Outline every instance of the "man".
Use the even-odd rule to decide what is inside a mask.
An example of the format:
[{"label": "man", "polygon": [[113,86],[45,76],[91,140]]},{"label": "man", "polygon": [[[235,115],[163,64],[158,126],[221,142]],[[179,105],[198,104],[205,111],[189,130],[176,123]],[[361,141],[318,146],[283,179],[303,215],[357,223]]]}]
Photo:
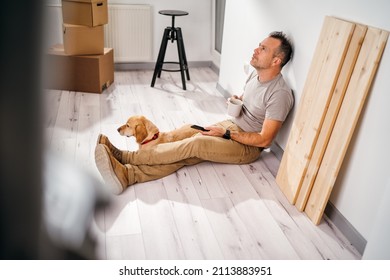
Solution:
[{"label": "man", "polygon": [[281,72],[284,65],[290,60],[292,53],[292,47],[283,32],[274,32],[264,39],[255,50],[250,63],[256,69],[247,80],[242,96],[233,96],[243,101],[243,108],[239,117],[223,121],[212,126],[206,127],[207,131],[203,131],[190,138],[175,142],[160,144],[148,150],[141,150],[133,152],[120,150],[110,143],[107,137],[99,134],[98,142],[95,152],[95,159],[97,167],[106,183],[112,188],[113,193],[119,194],[132,184],[139,182],[144,182],[164,177],[187,165],[192,165],[204,161],[210,161],[223,163],[240,164],[250,163],[258,159],[262,150],[270,145],[277,134],[293,105],[294,101],[292,92],[283,79]]}]

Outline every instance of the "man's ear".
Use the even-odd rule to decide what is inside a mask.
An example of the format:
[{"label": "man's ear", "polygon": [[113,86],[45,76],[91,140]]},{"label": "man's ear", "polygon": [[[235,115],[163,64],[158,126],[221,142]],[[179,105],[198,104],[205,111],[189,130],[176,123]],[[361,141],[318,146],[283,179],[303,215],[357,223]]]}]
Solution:
[{"label": "man's ear", "polygon": [[277,66],[275,65],[277,65],[281,66],[282,60],[279,56],[275,56],[273,59],[273,65]]}]

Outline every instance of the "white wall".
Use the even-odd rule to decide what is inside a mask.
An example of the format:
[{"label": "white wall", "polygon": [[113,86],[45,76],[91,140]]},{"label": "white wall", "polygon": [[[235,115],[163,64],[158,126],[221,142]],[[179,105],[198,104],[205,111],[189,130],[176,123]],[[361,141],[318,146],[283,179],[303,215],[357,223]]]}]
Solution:
[{"label": "white wall", "polygon": [[[253,50],[268,33],[275,30],[282,30],[290,36],[295,46],[295,52],[293,60],[284,71],[284,75],[295,92],[296,102],[298,104],[325,15],[333,16],[388,30],[390,30],[390,18],[388,12],[390,8],[390,2],[386,0],[331,0],[325,1],[315,0],[248,0],[244,1],[236,0],[227,0],[225,19],[225,24],[219,84],[230,93],[240,92],[246,77],[243,68],[243,63],[250,60]],[[378,205],[385,191],[386,183],[389,179],[390,153],[388,146],[390,142],[390,81],[388,77],[390,72],[390,42],[384,53],[375,79],[361,116],[330,200],[342,214],[368,242],[373,223],[378,213]],[[290,126],[293,114],[277,139],[279,146],[285,147]]]},{"label": "white wall", "polygon": [[390,260],[390,246],[388,240],[389,240],[390,232],[389,214],[390,212],[390,181],[389,179],[385,193],[381,200],[381,203],[378,203],[378,214],[373,224],[372,230],[369,237],[369,241],[366,247],[363,255],[363,259],[381,259]]},{"label": "white wall", "polygon": [[[189,15],[181,17],[176,17],[175,22],[175,26],[182,28],[187,58],[188,61],[212,61],[211,50],[211,10],[211,5],[212,1],[208,0],[199,0],[195,1],[189,0],[166,0],[162,1],[158,0],[108,0],[108,4],[148,4],[152,6],[154,15],[153,28],[153,57],[151,63],[156,61],[162,37],[165,27],[171,26],[171,17],[158,14],[159,10],[183,10],[189,12]],[[48,13],[49,20],[46,25],[47,42],[46,47],[57,43],[62,43],[62,26],[61,0],[45,0],[49,4]],[[167,49],[166,60],[177,60],[177,49],[176,44],[169,44]]]}]

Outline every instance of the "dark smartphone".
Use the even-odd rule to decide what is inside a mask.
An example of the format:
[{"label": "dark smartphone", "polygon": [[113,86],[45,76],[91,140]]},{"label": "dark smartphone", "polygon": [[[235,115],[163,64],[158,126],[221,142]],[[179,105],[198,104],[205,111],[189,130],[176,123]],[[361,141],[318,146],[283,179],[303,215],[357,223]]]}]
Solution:
[{"label": "dark smartphone", "polygon": [[210,131],[201,126],[196,125],[192,125],[191,128],[192,128],[203,131]]}]

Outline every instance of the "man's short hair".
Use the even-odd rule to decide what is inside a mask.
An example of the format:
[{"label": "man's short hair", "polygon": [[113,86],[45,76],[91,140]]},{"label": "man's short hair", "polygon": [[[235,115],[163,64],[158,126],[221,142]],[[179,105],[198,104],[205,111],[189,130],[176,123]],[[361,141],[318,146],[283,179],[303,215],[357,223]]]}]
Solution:
[{"label": "man's short hair", "polygon": [[278,49],[278,53],[275,55],[280,55],[281,53],[281,68],[288,63],[289,60],[291,59],[293,51],[292,44],[284,33],[280,31],[276,31],[269,34],[269,37],[271,37],[279,40],[281,43]]}]

